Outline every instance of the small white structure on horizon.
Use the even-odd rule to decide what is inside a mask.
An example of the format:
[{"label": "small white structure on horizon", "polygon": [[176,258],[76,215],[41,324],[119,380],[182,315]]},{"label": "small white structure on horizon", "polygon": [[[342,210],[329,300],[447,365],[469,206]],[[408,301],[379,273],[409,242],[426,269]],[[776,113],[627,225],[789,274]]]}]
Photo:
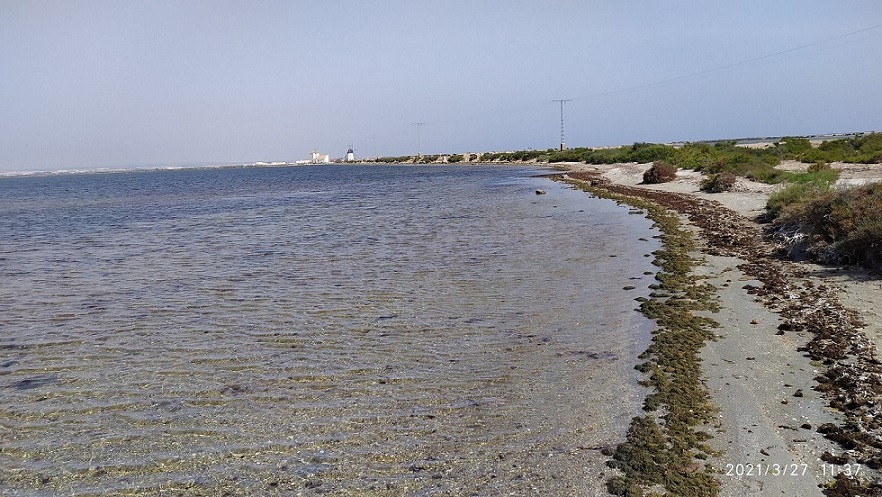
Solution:
[{"label": "small white structure on horizon", "polygon": [[329,155],[325,154],[320,154],[318,151],[314,150],[311,152],[312,156],[311,162],[314,164],[325,163],[330,163],[330,159]]},{"label": "small white structure on horizon", "polygon": [[350,146],[346,154],[346,162],[354,162],[355,160],[354,151],[351,145]]}]

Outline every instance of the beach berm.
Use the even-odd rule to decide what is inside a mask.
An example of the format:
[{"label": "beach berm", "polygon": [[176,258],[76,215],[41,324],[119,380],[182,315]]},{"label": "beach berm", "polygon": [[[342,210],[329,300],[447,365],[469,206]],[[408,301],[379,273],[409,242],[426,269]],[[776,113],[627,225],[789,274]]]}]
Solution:
[{"label": "beach berm", "polygon": [[[873,302],[874,280],[870,277],[832,280],[819,266],[782,260],[775,245],[765,240],[755,219],[762,211],[767,197],[776,187],[739,180],[732,191],[712,195],[699,191],[700,173],[681,171],[673,182],[647,185],[639,184],[650,164],[572,165],[564,179],[589,192],[645,208],[665,233],[665,250],[656,253],[659,284],[651,300],[641,303],[642,312],[657,320],[659,328],[641,366],[655,392],[647,397],[644,416],[635,417],[626,441],[612,455],[610,464],[622,473],[610,481],[609,491],[623,496],[666,492],[672,495],[882,495],[878,472],[882,453],[882,433],[876,410],[882,389],[882,370],[875,354],[873,326],[868,327],[865,316],[874,324],[872,308],[848,308],[840,302]],[[685,412],[692,415],[684,425],[679,410],[684,397],[692,398]],[[691,330],[687,346],[682,339],[683,330]]]}]

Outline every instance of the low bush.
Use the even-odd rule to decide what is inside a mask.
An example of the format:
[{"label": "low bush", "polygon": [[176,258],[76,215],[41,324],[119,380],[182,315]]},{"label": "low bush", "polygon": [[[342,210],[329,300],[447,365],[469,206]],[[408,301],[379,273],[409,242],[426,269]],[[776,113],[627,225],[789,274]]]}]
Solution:
[{"label": "low bush", "polygon": [[503,162],[537,160],[541,160],[551,154],[552,150],[521,150],[523,151],[501,152],[482,153],[481,158],[481,162]]},{"label": "low bush", "polygon": [[717,159],[713,147],[706,143],[688,143],[679,148],[675,149],[670,161],[682,169],[689,169],[698,171],[702,171]]},{"label": "low bush", "polygon": [[790,213],[792,217],[797,217],[808,225],[817,242],[830,245],[839,261],[877,267],[882,263],[882,183],[875,183],[861,187],[829,192],[806,203],[802,211]]},{"label": "low bush", "polygon": [[769,184],[777,184],[787,179],[787,172],[775,168],[762,165],[756,165],[743,172],[743,176],[753,181]]},{"label": "low bush", "polygon": [[767,201],[766,208],[767,213],[772,219],[777,218],[784,218],[789,220],[791,217],[798,216],[808,203],[813,200],[820,197],[830,190],[829,184],[809,182],[804,183],[795,183],[781,190],[770,195]]},{"label": "low bush", "polygon": [[795,137],[784,137],[780,142],[776,143],[777,152],[784,156],[784,158],[791,159],[799,159],[801,155],[806,153],[813,149],[811,142],[807,138]]},{"label": "low bush", "polygon": [[629,162],[635,162],[642,163],[665,160],[671,158],[675,153],[675,149],[671,146],[659,144],[637,142],[632,145],[627,153]]},{"label": "low bush", "polygon": [[716,193],[730,191],[734,186],[738,177],[730,172],[725,172],[709,176],[700,182],[700,188],[702,191],[706,191],[710,193]]},{"label": "low bush", "polygon": [[832,169],[829,165],[824,162],[818,162],[809,166],[807,172],[793,172],[787,173],[787,180],[796,183],[814,183],[831,185],[836,182],[839,177],[839,171]]},{"label": "low bush", "polygon": [[604,149],[592,149],[584,155],[584,162],[591,164],[609,164],[631,162],[631,158],[628,151],[623,147],[618,148]]},{"label": "low bush", "polygon": [[665,161],[655,161],[649,169],[643,174],[643,183],[648,184],[655,184],[668,182],[674,180],[676,177],[677,167]]},{"label": "low bush", "polygon": [[806,140],[789,138],[782,140],[783,143],[776,144],[776,152],[785,158],[799,160],[805,163],[811,163],[820,161],[831,162],[837,161],[853,163],[878,163],[882,156],[882,133],[868,133],[866,134],[858,134],[852,137],[824,141],[815,148],[806,145]]},{"label": "low bush", "polygon": [[385,163],[406,163],[410,162],[414,160],[414,156],[388,156],[386,157],[380,157],[376,159],[376,162]]}]

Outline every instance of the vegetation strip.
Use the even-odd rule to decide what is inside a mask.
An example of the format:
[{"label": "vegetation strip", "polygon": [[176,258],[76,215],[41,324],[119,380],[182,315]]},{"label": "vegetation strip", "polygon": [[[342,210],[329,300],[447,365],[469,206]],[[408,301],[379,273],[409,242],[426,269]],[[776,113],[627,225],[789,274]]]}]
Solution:
[{"label": "vegetation strip", "polygon": [[[825,365],[826,371],[816,377],[816,389],[824,393],[829,405],[842,413],[845,421],[839,426],[829,424],[818,426],[818,431],[841,446],[844,452],[837,455],[826,453],[820,457],[830,464],[857,462],[877,470],[882,469],[882,420],[878,411],[882,394],[882,365],[875,355],[875,350],[860,329],[863,325],[858,317],[839,303],[831,289],[803,280],[805,273],[777,257],[777,246],[764,242],[760,230],[743,222],[738,215],[715,202],[684,195],[611,184],[590,173],[569,173],[569,177],[577,180],[573,184],[594,194],[630,203],[639,196],[642,208],[647,201],[688,216],[691,224],[698,228],[707,245],[702,249],[709,254],[736,257],[746,262],[738,267],[746,274],[762,282],[762,287],[745,287],[749,292],[759,297],[765,306],[778,313],[784,319],[777,334],[802,331],[810,332],[812,338],[803,350],[814,360]],[[841,473],[828,483],[828,495],[845,496],[851,495],[882,496],[882,483],[855,478]],[[631,440],[640,434],[643,446],[664,440],[651,427],[637,426],[637,417],[625,445],[636,443]],[[621,494],[641,495],[639,485],[657,481],[634,472],[632,486],[610,488]],[[695,495],[714,495],[691,489],[685,492],[665,486],[670,494]],[[645,464],[635,469],[652,471],[652,464]]]},{"label": "vegetation strip", "polygon": [[675,144],[635,143],[631,145],[609,148],[595,148],[579,147],[562,150],[553,149],[516,151],[386,157],[380,157],[364,162],[393,163],[454,163],[465,162],[498,163],[524,162],[537,163],[581,162],[589,164],[644,163],[658,161],[664,161],[677,168],[696,170],[711,175],[728,172],[760,182],[777,183],[786,180],[802,183],[813,179],[803,177],[805,173],[792,173],[773,168],[783,160],[796,160],[804,163],[821,165],[832,162],[876,164],[882,163],[882,133],[859,133],[850,137],[824,140],[815,147],[807,137],[784,137],[766,146],[754,147],[737,145],[737,141],[697,142]]}]

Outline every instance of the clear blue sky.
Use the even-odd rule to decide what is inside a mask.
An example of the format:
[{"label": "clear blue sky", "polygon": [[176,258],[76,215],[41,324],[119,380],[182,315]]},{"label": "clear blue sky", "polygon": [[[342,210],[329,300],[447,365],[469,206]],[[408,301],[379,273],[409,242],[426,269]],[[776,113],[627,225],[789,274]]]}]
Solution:
[{"label": "clear blue sky", "polygon": [[560,106],[550,100],[566,98],[566,140],[569,146],[605,146],[631,143],[882,130],[882,2],[877,0],[781,1],[430,1],[78,1],[0,0],[0,171],[66,169],[307,159],[312,148],[339,158],[352,142],[358,156],[415,154],[417,147],[417,122],[425,122],[420,131],[423,154],[557,147],[560,137]]}]

